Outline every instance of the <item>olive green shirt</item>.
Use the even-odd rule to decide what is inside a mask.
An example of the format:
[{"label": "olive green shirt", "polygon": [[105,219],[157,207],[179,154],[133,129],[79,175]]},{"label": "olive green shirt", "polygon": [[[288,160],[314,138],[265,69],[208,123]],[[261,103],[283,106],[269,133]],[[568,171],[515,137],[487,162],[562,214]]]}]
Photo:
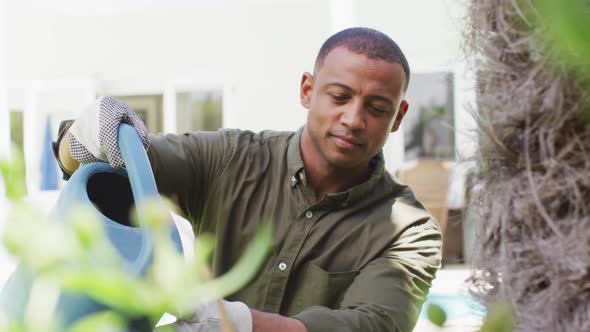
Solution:
[{"label": "olive green shirt", "polygon": [[307,182],[300,149],[301,128],[297,133],[264,131],[260,133],[236,130],[225,130],[150,137],[151,145],[148,153],[159,189],[163,194],[176,196],[181,208],[192,224],[196,235],[206,232],[214,234],[217,244],[213,259],[213,269],[216,275],[226,272],[235,264],[254,235],[259,223],[265,220],[271,221],[273,228],[273,241],[270,255],[258,275],[241,290],[230,296],[227,300],[240,301],[255,309],[293,317],[302,321],[309,331],[411,331],[416,323],[422,304],[441,261],[441,236],[438,224],[415,198],[408,187],[400,184],[384,168],[383,156],[379,154],[372,160],[373,172],[367,181],[345,192],[327,194],[317,203],[314,190]]}]

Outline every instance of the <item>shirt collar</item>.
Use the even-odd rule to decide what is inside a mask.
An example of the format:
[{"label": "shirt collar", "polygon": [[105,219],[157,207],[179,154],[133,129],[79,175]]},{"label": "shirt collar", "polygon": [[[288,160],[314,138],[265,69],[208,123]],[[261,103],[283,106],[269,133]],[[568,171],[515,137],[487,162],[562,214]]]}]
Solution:
[{"label": "shirt collar", "polygon": [[385,166],[384,157],[382,151],[381,151],[372,158],[370,162],[372,171],[369,179],[362,183],[349,189],[349,196],[345,202],[349,204],[360,200],[368,195],[372,191],[383,176],[385,171]]},{"label": "shirt collar", "polygon": [[[385,163],[382,151],[375,155],[370,162],[372,170],[369,179],[359,185],[355,186],[344,192],[338,193],[331,193],[326,196],[331,200],[335,200],[346,206],[355,202],[366,196],[376,185],[382,177],[385,171]],[[300,127],[293,135],[289,143],[287,157],[288,170],[291,177],[291,185],[294,186],[300,182],[305,183],[304,169],[304,165],[301,154],[301,149],[300,145],[302,134],[304,127]]]},{"label": "shirt collar", "polygon": [[296,131],[289,142],[287,156],[287,161],[289,174],[293,179],[293,177],[297,178],[304,167],[304,164],[301,156],[301,152],[300,143],[302,134],[304,126]]}]

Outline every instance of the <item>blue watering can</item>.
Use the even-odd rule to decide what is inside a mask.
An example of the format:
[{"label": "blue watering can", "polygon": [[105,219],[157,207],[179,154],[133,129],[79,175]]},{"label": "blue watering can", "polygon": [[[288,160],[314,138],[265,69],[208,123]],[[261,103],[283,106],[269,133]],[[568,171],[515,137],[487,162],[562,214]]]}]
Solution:
[{"label": "blue watering can", "polygon": [[[114,247],[125,263],[128,273],[134,277],[140,277],[146,272],[152,261],[153,243],[143,221],[139,217],[139,227],[131,227],[130,218],[131,207],[147,200],[160,199],[149,161],[138,134],[132,126],[122,123],[119,128],[119,148],[127,168],[116,169],[105,163],[94,163],[83,165],[74,173],[60,194],[56,205],[52,212],[55,220],[66,222],[71,207],[81,205],[90,207],[100,219],[106,234]],[[35,275],[24,266],[19,266],[7,282],[0,296],[2,312],[10,319],[22,321]],[[61,292],[59,297],[57,310],[66,328],[82,317],[110,308],[82,294]],[[129,322],[128,331],[151,331],[150,322],[143,318],[131,318]],[[172,220],[170,226],[170,236],[177,249],[182,252],[180,236]]]}]

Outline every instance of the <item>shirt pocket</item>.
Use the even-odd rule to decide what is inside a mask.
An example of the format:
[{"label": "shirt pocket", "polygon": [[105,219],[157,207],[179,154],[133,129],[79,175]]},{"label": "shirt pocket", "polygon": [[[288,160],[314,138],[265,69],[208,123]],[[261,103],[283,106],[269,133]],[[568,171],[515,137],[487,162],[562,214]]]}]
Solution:
[{"label": "shirt pocket", "polygon": [[329,272],[312,263],[306,263],[289,284],[287,295],[284,299],[282,313],[289,316],[297,314],[305,309],[315,305],[324,306],[333,309],[338,308],[346,291],[357,275],[359,271],[341,272]]}]

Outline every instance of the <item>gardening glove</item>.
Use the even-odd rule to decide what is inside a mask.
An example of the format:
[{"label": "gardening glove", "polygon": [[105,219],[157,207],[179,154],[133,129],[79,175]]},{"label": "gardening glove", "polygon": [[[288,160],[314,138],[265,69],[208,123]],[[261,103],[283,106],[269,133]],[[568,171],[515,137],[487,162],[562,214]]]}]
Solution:
[{"label": "gardening glove", "polygon": [[[217,301],[209,301],[198,305],[190,316],[179,318],[173,325],[175,331],[180,332],[222,332],[222,322]],[[223,300],[222,303],[225,309],[226,316],[230,325],[235,332],[252,332],[253,325],[251,312],[247,305],[241,302],[231,302]]]},{"label": "gardening glove", "polygon": [[75,120],[69,129],[70,134],[70,153],[72,157],[81,163],[88,163],[102,161],[108,161],[112,167],[124,167],[124,162],[118,147],[118,126],[122,122],[132,125],[138,133],[145,149],[147,150],[149,146],[148,133],[144,124],[138,116],[133,112],[129,106],[113,97],[101,97],[83,111],[79,118]]}]

